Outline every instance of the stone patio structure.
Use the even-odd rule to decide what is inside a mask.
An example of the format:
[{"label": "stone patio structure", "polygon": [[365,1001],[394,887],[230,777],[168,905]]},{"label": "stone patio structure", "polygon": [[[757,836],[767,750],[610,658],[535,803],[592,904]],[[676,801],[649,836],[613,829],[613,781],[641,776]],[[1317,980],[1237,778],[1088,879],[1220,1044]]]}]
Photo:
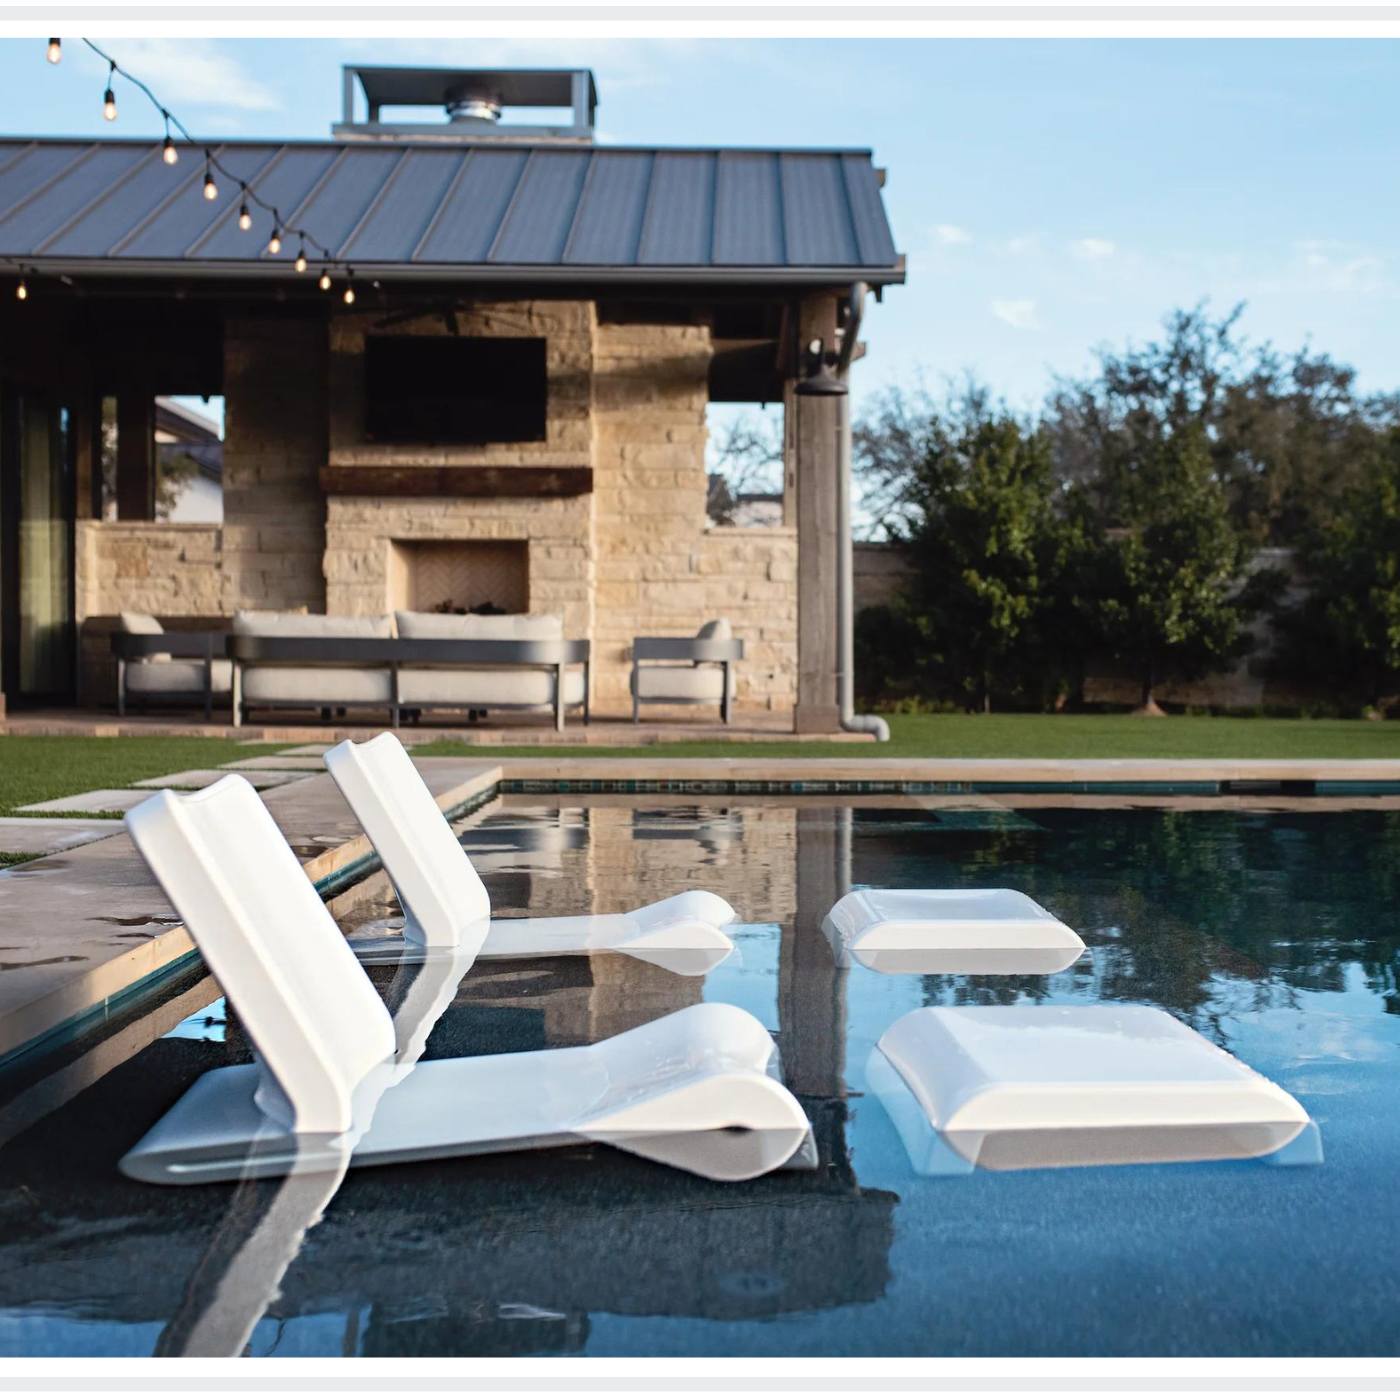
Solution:
[{"label": "stone patio structure", "polygon": [[[0,252],[26,279],[27,298],[0,297],[0,483],[5,536],[0,684],[12,706],[108,703],[114,674],[106,638],[121,610],[153,613],[170,625],[208,628],[242,608],[369,614],[398,608],[551,612],[593,646],[593,703],[602,714],[626,711],[633,636],[687,634],[722,614],[746,644],[736,703],[805,732],[836,730],[839,710],[837,498],[850,458],[844,397],[796,392],[814,378],[845,382],[865,293],[904,281],[869,152],[594,147],[591,74],[348,69],[346,113],[331,142],[223,142],[217,157],[334,251],[331,291],[317,288],[318,260],[299,276],[291,236],[271,254],[269,216],[255,208],[251,231],[237,228],[238,188],[220,176],[217,198],[204,199],[201,152],[189,149],[170,167],[150,142],[0,140]],[[541,344],[542,383],[504,382],[489,392],[538,396],[542,426],[479,442],[458,423],[428,441],[420,427],[397,432],[369,351],[385,343],[434,342],[429,357],[493,339],[502,352]],[[706,521],[706,406],[719,401],[785,405],[783,525],[713,529]],[[223,522],[180,524],[161,519],[153,433],[156,395],[223,396]],[[379,121],[379,103],[453,105],[453,92],[513,83],[511,106],[573,104],[568,128],[517,127],[480,117],[399,125]],[[353,113],[356,83],[369,103],[368,120]]]}]

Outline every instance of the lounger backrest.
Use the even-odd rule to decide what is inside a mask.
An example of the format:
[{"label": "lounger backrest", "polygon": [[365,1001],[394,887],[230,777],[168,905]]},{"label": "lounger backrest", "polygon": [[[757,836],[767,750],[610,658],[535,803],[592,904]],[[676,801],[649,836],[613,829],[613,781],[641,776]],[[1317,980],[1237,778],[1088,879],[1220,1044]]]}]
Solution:
[{"label": "lounger backrest", "polygon": [[281,1096],[259,1092],[260,1106],[302,1132],[343,1132],[352,1126],[352,1094],[371,1071],[391,1058],[395,1047],[391,1017],[260,798],[245,778],[234,773],[187,797],[164,790],[126,814],[126,826],[247,1030],[265,1072],[273,1077]]},{"label": "lounger backrest", "polygon": [[485,886],[397,736],[388,731],[364,743],[344,742],[324,754],[327,767],[375,848],[397,891],[406,916],[405,937],[425,945],[480,949],[491,908]]}]

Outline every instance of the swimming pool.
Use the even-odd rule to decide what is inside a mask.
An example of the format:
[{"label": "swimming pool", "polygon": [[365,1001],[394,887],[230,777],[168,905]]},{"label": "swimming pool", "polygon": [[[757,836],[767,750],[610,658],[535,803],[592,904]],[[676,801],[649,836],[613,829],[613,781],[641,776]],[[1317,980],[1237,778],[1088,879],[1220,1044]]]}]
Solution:
[{"label": "swimming pool", "polygon": [[[737,955],[696,979],[623,956],[477,964],[428,1041],[430,1057],[593,1042],[704,998],[743,1005],[777,1035],[786,1079],[814,1122],[821,1166],[737,1185],[703,1182],[600,1146],[353,1171],[297,1248],[295,1208],[274,1182],[175,1189],[141,1185],[117,1174],[116,1161],[205,1068],[248,1058],[247,1043],[211,981],[197,972],[104,1032],[0,1085],[0,1239],[0,1351],[8,1355],[181,1354],[221,1307],[254,1310],[253,1355],[757,1355],[1396,1354],[1400,1224],[1392,1202],[1400,1144],[1400,811],[1392,798],[1342,812],[1303,801],[1266,811],[1103,798],[1076,805],[929,797],[776,798],[508,796],[462,833],[501,913],[552,914],[626,908],[687,886],[713,888],[741,912]],[[1170,1011],[1298,1096],[1320,1125],[1327,1159],[1320,1168],[1278,1171],[1247,1163],[1081,1168],[920,1178],[863,1074],[870,1047],[896,1018],[919,1005],[1020,1003],[1144,1002]],[[839,971],[818,922],[847,885],[1019,887],[1081,932],[1089,953],[1054,976],[888,976],[859,966]],[[332,905],[346,930],[395,912],[386,880],[372,875]],[[277,1251],[293,1256],[278,1284]]]}]

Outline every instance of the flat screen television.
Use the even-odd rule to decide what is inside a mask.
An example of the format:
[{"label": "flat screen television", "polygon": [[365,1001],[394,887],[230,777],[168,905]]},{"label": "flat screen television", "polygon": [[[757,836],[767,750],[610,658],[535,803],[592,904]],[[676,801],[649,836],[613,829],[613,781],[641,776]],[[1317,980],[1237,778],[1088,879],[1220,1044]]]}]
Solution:
[{"label": "flat screen television", "polygon": [[365,352],[366,436],[375,441],[403,443],[466,444],[542,441],[546,438],[547,380],[544,338],[530,338],[384,335],[367,337]]}]

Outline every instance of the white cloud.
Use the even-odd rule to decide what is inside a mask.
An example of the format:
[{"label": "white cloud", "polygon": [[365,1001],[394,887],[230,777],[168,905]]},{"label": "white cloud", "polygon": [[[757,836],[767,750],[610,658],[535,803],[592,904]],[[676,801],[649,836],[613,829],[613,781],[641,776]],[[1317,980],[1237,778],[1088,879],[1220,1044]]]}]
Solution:
[{"label": "white cloud", "polygon": [[[249,111],[270,111],[281,105],[277,94],[247,72],[231,54],[218,46],[218,41],[187,39],[176,40],[125,38],[96,41],[121,67],[148,84],[165,104],[176,110],[178,104]],[[88,66],[103,66],[90,51],[86,51]],[[125,94],[118,90],[119,101],[132,99]]]},{"label": "white cloud", "polygon": [[998,319],[1015,329],[1032,330],[1040,328],[1036,313],[1036,302],[1031,299],[1014,299],[1010,300],[994,299],[991,303],[991,312]]},{"label": "white cloud", "polygon": [[1334,292],[1376,292],[1389,289],[1392,280],[1386,275],[1386,263],[1384,259],[1359,247],[1336,240],[1301,240],[1294,246],[1309,279]]},{"label": "white cloud", "polygon": [[1117,250],[1116,245],[1113,241],[1099,237],[1084,237],[1072,243],[1071,248],[1075,255],[1087,261],[1100,261],[1113,257]]},{"label": "white cloud", "polygon": [[1035,234],[1015,236],[1006,242],[1006,251],[1015,256],[1021,256],[1039,251],[1039,236]]},{"label": "white cloud", "polygon": [[944,223],[933,226],[933,231],[939,242],[946,245],[970,244],[973,240],[969,231],[957,225]]}]

